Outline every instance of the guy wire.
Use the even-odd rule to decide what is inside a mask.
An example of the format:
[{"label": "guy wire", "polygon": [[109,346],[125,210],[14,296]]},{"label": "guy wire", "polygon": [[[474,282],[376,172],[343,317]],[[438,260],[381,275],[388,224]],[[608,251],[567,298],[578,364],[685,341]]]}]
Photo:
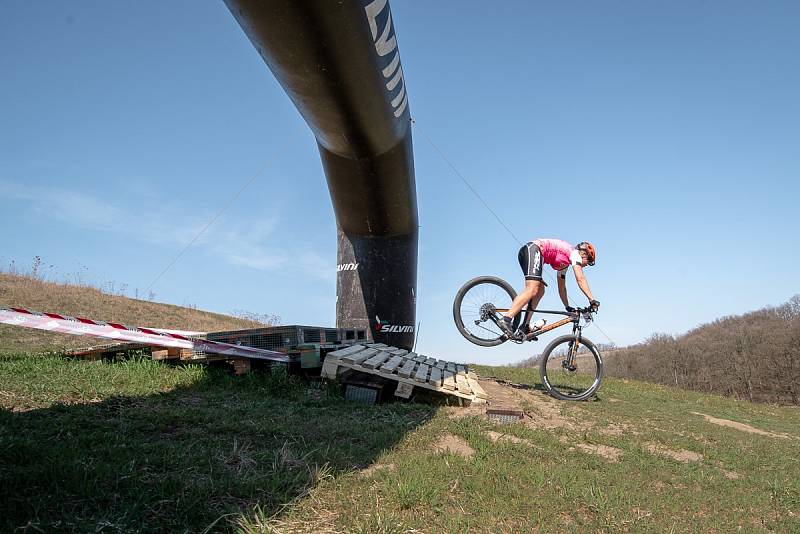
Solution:
[{"label": "guy wire", "polygon": [[174,266],[183,255],[205,232],[239,197],[255,180],[259,176],[269,167],[273,164],[278,154],[281,154],[296,136],[289,136],[279,149],[271,153],[261,168],[252,175],[239,189],[216,213],[193,238],[170,262],[153,280],[145,290],[145,293],[150,290],[171,267]]}]

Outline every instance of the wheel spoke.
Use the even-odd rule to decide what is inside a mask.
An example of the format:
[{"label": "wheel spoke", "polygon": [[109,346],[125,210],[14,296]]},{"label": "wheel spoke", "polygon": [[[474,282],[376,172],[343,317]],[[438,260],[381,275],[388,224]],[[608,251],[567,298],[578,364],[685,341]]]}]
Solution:
[{"label": "wheel spoke", "polygon": [[[504,342],[504,334],[491,318],[496,307],[507,309],[511,302],[511,289],[503,286],[504,282],[497,279],[487,277],[470,286],[466,286],[459,292],[454,309],[457,319],[457,325],[467,339],[481,345],[494,345]],[[460,319],[461,325],[458,324]]]}]

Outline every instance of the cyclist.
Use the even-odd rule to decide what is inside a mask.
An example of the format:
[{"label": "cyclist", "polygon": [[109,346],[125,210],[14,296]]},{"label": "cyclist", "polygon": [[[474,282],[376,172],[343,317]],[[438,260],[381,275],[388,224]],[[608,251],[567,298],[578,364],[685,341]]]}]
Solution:
[{"label": "cyclist", "polygon": [[[519,338],[531,330],[529,325],[520,325],[520,331],[515,335],[512,325],[513,318],[519,313],[526,304],[530,303],[531,309],[535,309],[543,296],[546,284],[542,278],[543,263],[548,264],[558,272],[557,278],[559,295],[567,311],[572,313],[574,309],[569,305],[566,288],[566,271],[572,265],[578,286],[588,299],[593,310],[598,310],[600,303],[593,296],[583,272],[583,267],[595,265],[596,252],[594,246],[588,242],[581,242],[574,247],[565,241],[557,239],[537,239],[521,247],[518,254],[518,259],[525,277],[525,288],[513,301],[511,306],[499,323],[500,328],[511,339]],[[541,319],[534,327],[539,328],[545,324]]]}]

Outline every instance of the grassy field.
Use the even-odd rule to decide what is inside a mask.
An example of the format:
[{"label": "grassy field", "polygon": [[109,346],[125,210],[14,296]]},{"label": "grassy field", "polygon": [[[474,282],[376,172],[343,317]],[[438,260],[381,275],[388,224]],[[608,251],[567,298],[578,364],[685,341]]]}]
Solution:
[{"label": "grassy field", "polygon": [[[410,403],[367,406],[346,402],[335,388],[316,388],[280,373],[234,377],[212,368],[167,366],[146,360],[96,364],[7,352],[0,359],[0,530],[126,532],[142,531],[241,532],[545,532],[596,531],[671,532],[800,532],[800,409],[759,405],[630,381],[606,380],[596,401],[576,404],[553,401],[531,386],[537,382],[530,369],[477,367],[480,375],[502,378],[527,411],[524,422],[501,425],[486,420],[480,408],[437,407]],[[726,420],[748,425],[742,429],[724,425]]]}]

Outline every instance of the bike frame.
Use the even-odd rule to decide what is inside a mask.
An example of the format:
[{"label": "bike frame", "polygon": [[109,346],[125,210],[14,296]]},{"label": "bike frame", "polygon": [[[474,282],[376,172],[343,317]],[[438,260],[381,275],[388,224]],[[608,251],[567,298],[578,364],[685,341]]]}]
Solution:
[{"label": "bike frame", "polygon": [[[573,333],[578,332],[578,340],[580,340],[580,314],[550,310],[534,310],[528,305],[524,311],[524,315],[520,324],[528,325],[533,313],[537,313],[557,315],[563,315],[567,317],[526,334],[524,341],[536,341],[539,335],[558,328],[571,322],[574,323],[573,329]],[[503,312],[508,311],[505,309],[497,309],[496,312]]]}]

